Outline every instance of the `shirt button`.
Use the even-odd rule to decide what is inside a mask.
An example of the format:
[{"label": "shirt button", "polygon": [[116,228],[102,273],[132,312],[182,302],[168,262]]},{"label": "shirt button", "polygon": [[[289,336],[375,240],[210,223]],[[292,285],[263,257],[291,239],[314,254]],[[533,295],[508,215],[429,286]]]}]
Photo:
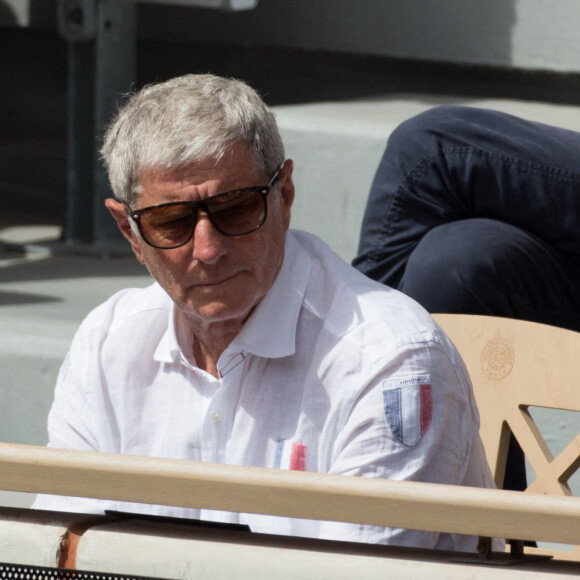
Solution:
[{"label": "shirt button", "polygon": [[222,419],[222,414],[216,411],[211,414],[211,420],[215,423],[219,423]]}]

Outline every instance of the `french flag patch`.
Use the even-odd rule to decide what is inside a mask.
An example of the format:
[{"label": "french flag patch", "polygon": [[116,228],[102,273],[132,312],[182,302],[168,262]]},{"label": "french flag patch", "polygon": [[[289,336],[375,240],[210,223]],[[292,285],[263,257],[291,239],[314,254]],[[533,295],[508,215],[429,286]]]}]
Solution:
[{"label": "french flag patch", "polygon": [[430,375],[419,375],[398,378],[398,379],[384,381],[381,385],[383,392],[383,402],[386,421],[395,437],[407,446],[412,446],[416,444],[427,430],[432,418],[433,405]]}]

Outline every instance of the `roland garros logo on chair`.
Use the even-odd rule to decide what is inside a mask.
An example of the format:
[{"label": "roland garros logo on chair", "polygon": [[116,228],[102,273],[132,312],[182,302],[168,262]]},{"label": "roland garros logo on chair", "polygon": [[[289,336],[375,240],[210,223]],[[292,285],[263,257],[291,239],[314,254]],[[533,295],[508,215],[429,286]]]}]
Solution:
[{"label": "roland garros logo on chair", "polygon": [[482,352],[481,361],[482,370],[487,377],[493,380],[500,380],[506,377],[512,370],[514,362],[514,352],[512,346],[507,342],[500,338],[496,338],[487,343]]}]

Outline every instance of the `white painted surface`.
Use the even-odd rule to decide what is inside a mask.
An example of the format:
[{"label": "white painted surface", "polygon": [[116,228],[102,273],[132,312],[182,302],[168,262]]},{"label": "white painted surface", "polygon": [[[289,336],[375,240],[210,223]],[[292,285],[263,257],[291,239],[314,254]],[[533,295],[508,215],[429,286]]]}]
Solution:
[{"label": "white painted surface", "polygon": [[[375,578],[465,580],[502,579],[513,580],[543,578],[574,578],[580,572],[580,564],[554,561],[537,562],[533,564],[508,566],[483,565],[479,562],[456,562],[450,553],[425,550],[413,550],[388,547],[257,535],[244,532],[135,520],[106,522],[89,529],[81,538],[77,553],[76,566],[78,570],[166,578],[215,580],[227,579],[336,580],[359,578]],[[0,559],[18,565],[55,566],[60,538],[67,526],[84,517],[47,512],[0,510]],[[32,578],[35,573],[30,569],[27,574]]]},{"label": "white painted surface", "polygon": [[[312,541],[304,543],[273,539],[267,536],[249,536],[245,534],[211,533],[200,533],[193,528],[170,526],[157,526],[127,522],[91,530],[81,540],[77,557],[77,565],[79,569],[107,572],[115,571],[127,574],[211,580],[233,579],[320,580],[385,579],[383,578],[456,580],[473,579],[514,580],[552,577],[555,568],[546,568],[482,566],[478,564],[450,563],[448,554],[435,554],[431,552],[406,552],[402,550],[365,550],[365,546],[344,545]],[[580,570],[580,565],[569,565],[559,578],[573,578]]]}]

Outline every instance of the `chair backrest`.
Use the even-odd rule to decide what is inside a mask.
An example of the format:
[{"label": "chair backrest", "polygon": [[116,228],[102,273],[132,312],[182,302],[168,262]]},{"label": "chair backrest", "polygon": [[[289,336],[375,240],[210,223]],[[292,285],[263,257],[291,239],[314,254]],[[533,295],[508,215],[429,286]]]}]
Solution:
[{"label": "chair backrest", "polygon": [[[503,484],[510,433],[515,436],[535,475],[525,492],[556,495],[573,495],[568,482],[580,466],[580,413],[572,419],[575,436],[558,455],[554,456],[529,409],[536,407],[580,412],[580,333],[546,325],[506,318],[456,314],[435,314],[435,318],[457,347],[466,364],[472,380],[481,417],[481,434],[487,457],[498,487]],[[580,547],[576,546],[572,557],[569,551],[564,554],[566,558],[580,559]]]}]

